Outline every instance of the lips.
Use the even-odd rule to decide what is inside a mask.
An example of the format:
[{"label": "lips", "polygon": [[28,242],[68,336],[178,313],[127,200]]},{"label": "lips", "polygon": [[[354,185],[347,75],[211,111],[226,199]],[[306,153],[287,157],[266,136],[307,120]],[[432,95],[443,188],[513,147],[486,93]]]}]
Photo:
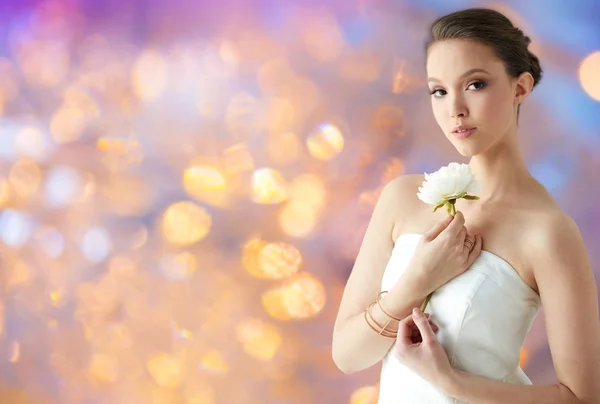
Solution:
[{"label": "lips", "polygon": [[475,132],[477,128],[465,125],[461,125],[456,127],[452,130],[452,134],[455,138],[460,139],[465,139],[469,137]]}]

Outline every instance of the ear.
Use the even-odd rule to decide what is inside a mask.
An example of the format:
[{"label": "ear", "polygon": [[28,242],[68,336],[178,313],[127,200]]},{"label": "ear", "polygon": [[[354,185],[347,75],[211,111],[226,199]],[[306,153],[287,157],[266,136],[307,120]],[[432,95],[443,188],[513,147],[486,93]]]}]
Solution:
[{"label": "ear", "polygon": [[516,80],[516,84],[514,96],[514,101],[515,105],[520,105],[530,93],[532,91],[534,83],[534,79],[530,72],[523,72]]}]

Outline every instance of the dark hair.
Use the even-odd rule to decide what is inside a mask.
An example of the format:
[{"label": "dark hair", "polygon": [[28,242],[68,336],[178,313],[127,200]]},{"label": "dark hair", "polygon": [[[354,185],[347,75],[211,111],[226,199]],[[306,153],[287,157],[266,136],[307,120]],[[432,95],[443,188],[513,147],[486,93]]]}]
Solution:
[{"label": "dark hair", "polygon": [[540,81],[543,73],[538,57],[528,50],[531,39],[512,23],[506,16],[495,10],[483,8],[470,8],[443,16],[434,21],[430,29],[430,38],[426,45],[426,51],[436,42],[452,39],[464,39],[478,41],[492,47],[498,57],[502,60],[509,75],[514,78],[525,72],[530,72],[534,80],[534,88]]}]

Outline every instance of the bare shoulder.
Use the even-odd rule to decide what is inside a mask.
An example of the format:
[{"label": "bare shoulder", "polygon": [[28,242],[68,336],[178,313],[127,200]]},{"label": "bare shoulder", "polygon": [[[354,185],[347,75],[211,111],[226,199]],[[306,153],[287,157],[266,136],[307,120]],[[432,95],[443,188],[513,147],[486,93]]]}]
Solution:
[{"label": "bare shoulder", "polygon": [[389,211],[393,221],[392,234],[393,241],[397,238],[402,228],[409,222],[411,217],[423,208],[422,203],[417,196],[418,188],[422,185],[424,178],[424,174],[405,174],[394,179],[387,184],[382,194],[385,193],[389,204],[392,205]]},{"label": "bare shoulder", "polygon": [[575,220],[558,206],[549,206],[547,209],[535,212],[531,218],[532,224],[529,228],[527,241],[531,248],[536,254],[547,253],[554,251],[561,246],[568,247],[581,240],[581,234],[578,226]]},{"label": "bare shoulder", "polygon": [[559,263],[563,263],[563,267],[575,267],[584,268],[589,267],[589,262],[584,241],[576,221],[556,204],[553,200],[546,200],[539,204],[537,209],[530,210],[529,219],[526,226],[525,241],[533,263],[532,268],[536,279],[547,274],[551,269],[560,267]]}]

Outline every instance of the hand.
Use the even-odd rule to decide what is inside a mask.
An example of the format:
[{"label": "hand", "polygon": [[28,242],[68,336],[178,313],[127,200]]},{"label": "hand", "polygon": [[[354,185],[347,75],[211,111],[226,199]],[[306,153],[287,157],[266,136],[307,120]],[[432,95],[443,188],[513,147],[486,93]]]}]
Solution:
[{"label": "hand", "polygon": [[[465,221],[462,212],[457,212],[455,217],[449,215],[447,219],[437,224],[424,235],[419,242],[409,264],[409,271],[419,271],[414,274],[423,283],[423,287],[429,294],[452,279],[466,271],[480,254],[483,240],[477,235],[471,236],[464,225]],[[466,238],[475,243],[471,252],[465,244]]]},{"label": "hand", "polygon": [[400,361],[424,379],[436,385],[440,386],[445,385],[451,376],[453,371],[446,353],[435,334],[437,327],[433,328],[430,321],[418,308],[414,308],[412,314],[406,317],[399,322],[398,334],[394,347],[394,353]]}]

